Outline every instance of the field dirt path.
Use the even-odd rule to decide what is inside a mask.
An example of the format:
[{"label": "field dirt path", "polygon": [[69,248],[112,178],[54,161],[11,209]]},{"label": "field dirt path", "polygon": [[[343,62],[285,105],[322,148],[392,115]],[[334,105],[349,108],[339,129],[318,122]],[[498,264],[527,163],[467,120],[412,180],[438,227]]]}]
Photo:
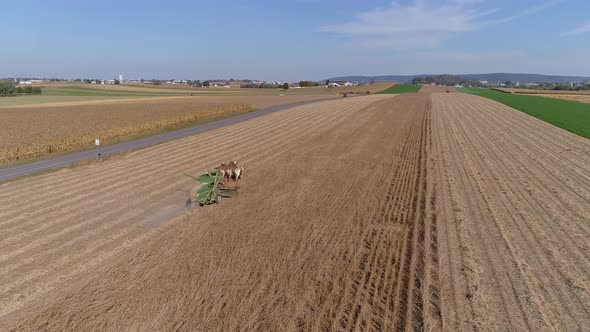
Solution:
[{"label": "field dirt path", "polygon": [[432,153],[436,190],[436,213],[439,229],[440,279],[444,326],[446,330],[525,331],[581,331],[590,327],[590,176],[590,141],[582,138],[491,100],[467,94],[432,94]]},{"label": "field dirt path", "polygon": [[[208,134],[209,140],[197,137],[138,152],[135,173],[124,160],[108,172],[98,165],[91,180],[82,175],[65,174],[61,182],[48,183],[51,177],[28,179],[29,185],[59,191],[49,196],[50,202],[38,203],[37,216],[23,216],[23,211],[7,211],[11,221],[1,226],[14,232],[5,242],[13,248],[3,258],[3,276],[12,282],[3,287],[4,309],[8,326],[19,325],[19,330],[205,330],[316,330],[320,329],[379,330],[435,328],[441,325],[436,268],[436,245],[431,245],[433,227],[427,197],[433,194],[426,184],[426,147],[429,104],[427,94],[408,94],[401,96],[358,97],[285,112]],[[210,166],[231,157],[247,162],[247,172],[240,195],[221,204],[198,209],[159,228],[157,233],[99,269],[97,275],[82,274],[75,280],[76,272],[101,263],[146,237],[145,229],[155,214],[166,216],[166,209],[149,210],[150,201],[169,202],[172,211],[186,194],[182,193],[163,198],[161,194],[192,185],[180,173],[197,165]],[[57,282],[72,284],[44,297],[43,303],[27,304],[43,295],[39,287]],[[112,201],[93,210],[84,198],[99,199]],[[22,184],[11,188],[27,200],[30,196]],[[208,148],[205,142],[214,142],[216,137],[220,143]],[[84,204],[90,210],[76,208],[75,204]],[[64,239],[58,245],[49,238]]]}]

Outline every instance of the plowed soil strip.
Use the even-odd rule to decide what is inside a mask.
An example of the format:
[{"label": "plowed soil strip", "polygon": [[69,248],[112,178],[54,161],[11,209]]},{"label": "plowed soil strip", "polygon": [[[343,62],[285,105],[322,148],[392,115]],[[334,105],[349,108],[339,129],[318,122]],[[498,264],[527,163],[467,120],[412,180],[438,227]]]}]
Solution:
[{"label": "plowed soil strip", "polygon": [[[0,255],[1,297],[5,325],[23,330],[49,329],[54,330],[136,329],[145,330],[309,330],[334,329],[347,330],[438,329],[442,326],[437,265],[438,260],[433,188],[428,185],[429,97],[425,93],[400,96],[361,97],[306,106],[141,151],[122,160],[58,173],[59,179],[43,176],[5,185],[3,189],[14,189],[23,201],[28,198],[23,186],[40,186],[54,192],[46,204],[35,201],[36,209],[23,219],[26,208],[10,204],[21,211],[1,211],[12,219],[0,224],[8,233],[2,244],[11,248]],[[146,232],[144,225],[157,223],[184,202],[185,193],[172,194],[175,188],[190,188],[191,183],[181,172],[205,168],[229,158],[246,161],[247,171],[240,195],[221,204],[202,208],[157,228],[157,232]],[[95,207],[79,197],[88,187],[94,187],[83,197],[100,205]],[[112,177],[102,168],[111,167]],[[48,220],[41,213],[52,214]],[[117,253],[132,247],[126,254]]]},{"label": "plowed soil strip", "polygon": [[441,249],[439,269],[443,315],[446,330],[583,330],[590,325],[590,283],[588,277],[590,268],[588,232],[590,214],[590,141],[488,99],[466,94],[433,94],[432,115],[433,169],[436,189],[436,208]]}]

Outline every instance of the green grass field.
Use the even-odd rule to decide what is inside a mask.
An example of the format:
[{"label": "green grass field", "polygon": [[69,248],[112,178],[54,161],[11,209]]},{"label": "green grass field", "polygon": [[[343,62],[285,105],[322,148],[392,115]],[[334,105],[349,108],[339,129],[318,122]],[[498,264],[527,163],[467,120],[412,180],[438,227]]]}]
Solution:
[{"label": "green grass field", "polygon": [[113,88],[113,89],[96,88],[71,85],[73,86],[47,87],[42,87],[42,95],[26,95],[14,97],[8,97],[0,98],[0,106],[14,106],[34,104],[54,103],[65,102],[91,101],[96,100],[107,100],[133,98],[168,97],[197,95],[201,96],[206,95],[219,95],[214,93],[201,93],[178,89],[175,92],[172,88],[170,92],[162,92],[161,90],[149,91],[141,91],[125,90]]},{"label": "green grass field", "polygon": [[377,93],[379,94],[397,94],[404,93],[417,92],[421,89],[422,85],[412,84],[397,84],[387,89],[380,92]]},{"label": "green grass field", "polygon": [[590,138],[590,104],[586,103],[535,96],[521,95],[501,92],[496,90],[469,88],[462,88],[461,92],[474,94],[494,100],[564,129],[584,137]]},{"label": "green grass field", "polygon": [[132,97],[155,96],[177,96],[190,95],[190,92],[182,91],[175,92],[173,91],[169,92],[153,91],[155,92],[143,91],[131,91],[116,89],[94,89],[90,87],[72,86],[64,86],[66,87],[52,88],[43,88],[42,93],[43,95],[52,96],[93,96],[116,97]]}]

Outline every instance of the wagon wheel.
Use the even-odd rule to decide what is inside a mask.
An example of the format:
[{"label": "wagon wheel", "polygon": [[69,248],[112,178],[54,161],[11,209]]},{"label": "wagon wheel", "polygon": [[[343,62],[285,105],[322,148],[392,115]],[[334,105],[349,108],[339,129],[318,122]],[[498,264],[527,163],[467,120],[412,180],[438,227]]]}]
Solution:
[{"label": "wagon wheel", "polygon": [[218,204],[221,203],[222,199],[222,197],[219,193],[219,196],[218,194],[215,200],[217,204],[218,202]]}]

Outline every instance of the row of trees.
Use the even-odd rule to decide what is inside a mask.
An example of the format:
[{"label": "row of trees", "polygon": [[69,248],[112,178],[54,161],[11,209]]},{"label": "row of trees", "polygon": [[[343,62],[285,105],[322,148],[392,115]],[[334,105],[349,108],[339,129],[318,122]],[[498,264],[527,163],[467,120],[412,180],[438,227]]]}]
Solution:
[{"label": "row of trees", "polygon": [[570,85],[557,85],[552,88],[552,90],[556,90],[575,91],[589,91],[590,89],[590,84],[585,84],[587,85],[578,85],[573,87]]},{"label": "row of trees", "polygon": [[300,87],[316,87],[321,85],[320,83],[311,81],[301,81],[298,83]]},{"label": "row of trees", "polygon": [[470,87],[479,87],[483,85],[478,81],[471,80],[465,79],[461,77],[452,75],[438,75],[434,76],[418,77],[412,80],[412,84],[430,84],[434,83],[438,85],[451,86],[460,85]]},{"label": "row of trees", "polygon": [[20,94],[39,94],[43,93],[41,87],[37,86],[32,86],[28,85],[24,86],[17,86],[15,82],[11,80],[0,80],[0,96],[12,96]]},{"label": "row of trees", "polygon": [[32,86],[28,85],[23,87],[21,86],[17,86],[16,89],[16,93],[19,94],[34,94],[39,95],[43,92],[42,91],[41,87],[37,86]]},{"label": "row of trees", "polygon": [[288,83],[279,84],[265,83],[255,84],[257,83],[249,83],[247,84],[241,84],[240,87],[243,88],[259,88],[272,89],[281,88],[286,90],[290,88]]}]

